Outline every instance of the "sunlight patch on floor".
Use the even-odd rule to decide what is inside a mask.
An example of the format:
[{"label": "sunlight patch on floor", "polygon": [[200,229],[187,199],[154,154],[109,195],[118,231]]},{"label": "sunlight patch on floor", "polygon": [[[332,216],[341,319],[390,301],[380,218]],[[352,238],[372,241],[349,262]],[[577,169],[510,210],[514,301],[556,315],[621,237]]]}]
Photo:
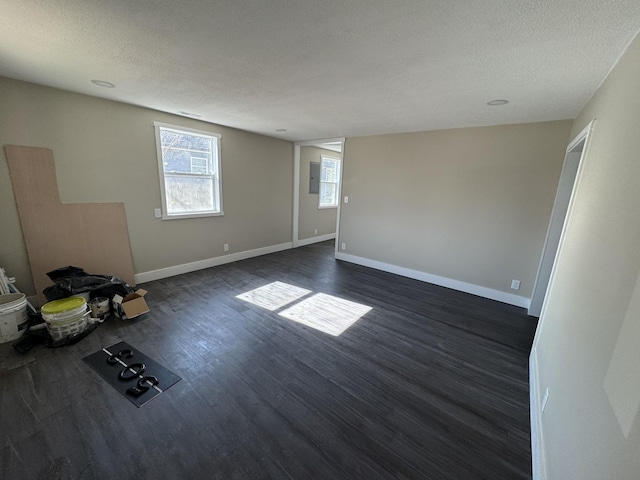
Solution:
[{"label": "sunlight patch on floor", "polygon": [[322,293],[319,293],[296,304],[279,314],[281,316],[337,337],[373,308],[360,304]]},{"label": "sunlight patch on floor", "polygon": [[279,309],[290,303],[299,299],[310,293],[312,291],[277,281],[259,288],[237,295],[236,298],[243,300],[266,309],[270,311],[274,311]]}]

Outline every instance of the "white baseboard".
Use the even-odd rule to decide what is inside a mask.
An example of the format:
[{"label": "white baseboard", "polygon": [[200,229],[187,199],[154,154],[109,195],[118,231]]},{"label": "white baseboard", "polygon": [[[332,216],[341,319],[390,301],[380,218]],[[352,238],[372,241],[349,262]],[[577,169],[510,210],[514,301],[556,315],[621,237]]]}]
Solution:
[{"label": "white baseboard", "polygon": [[286,243],[235,253],[184,264],[174,266],[146,272],[135,274],[135,280],[137,284],[165,278],[225,264],[267,254],[278,252],[292,248],[292,242]]},{"label": "white baseboard", "polygon": [[532,480],[546,480],[546,473],[544,460],[542,430],[541,425],[541,414],[539,400],[539,388],[536,349],[534,348],[531,352],[529,359],[529,379],[530,401],[531,444],[532,470],[533,473]]},{"label": "white baseboard", "polygon": [[[524,308],[529,308],[530,299],[515,295],[419,271],[339,252],[335,258],[341,260],[419,280],[472,294]],[[136,284],[143,283],[242,260],[293,248],[291,241],[281,244],[235,253],[146,272],[135,274]],[[299,247],[336,238],[334,234],[328,234],[299,241]]]},{"label": "white baseboard", "polygon": [[524,308],[528,308],[531,300],[528,298],[480,286],[431,274],[424,272],[352,255],[339,252],[336,255],[336,259],[380,270],[410,278],[430,283],[501,302]]},{"label": "white baseboard", "polygon": [[334,233],[312,237],[307,239],[303,239],[298,241],[298,247],[309,245],[315,243],[321,242],[333,239],[335,239],[337,234]]}]

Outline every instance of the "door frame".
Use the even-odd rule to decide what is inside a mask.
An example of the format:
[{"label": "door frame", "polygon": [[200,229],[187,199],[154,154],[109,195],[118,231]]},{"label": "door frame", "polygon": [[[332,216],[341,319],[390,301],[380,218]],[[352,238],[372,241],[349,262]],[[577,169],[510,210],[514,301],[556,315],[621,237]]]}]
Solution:
[{"label": "door frame", "polygon": [[558,253],[563,240],[566,223],[580,178],[589,142],[595,123],[595,118],[568,144],[566,151],[563,166],[544,244],[528,310],[530,316],[540,317],[544,308],[544,303],[554,270]]},{"label": "door frame", "polygon": [[336,231],[335,254],[338,250],[339,227],[340,221],[342,182],[342,176],[344,161],[344,151],[345,137],[336,137],[333,138],[303,141],[298,141],[294,142],[294,175],[293,198],[292,245],[294,249],[300,246],[299,231],[300,171],[300,147],[305,146],[317,146],[322,144],[339,142],[341,146],[340,159],[340,166],[338,190],[338,202],[336,218]]}]

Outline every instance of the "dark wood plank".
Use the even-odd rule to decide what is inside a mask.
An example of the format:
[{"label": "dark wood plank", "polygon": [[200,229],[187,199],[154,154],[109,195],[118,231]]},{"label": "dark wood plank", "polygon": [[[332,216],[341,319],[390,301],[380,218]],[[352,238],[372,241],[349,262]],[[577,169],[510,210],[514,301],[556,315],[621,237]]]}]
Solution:
[{"label": "dark wood plank", "polygon": [[[31,351],[28,362],[11,362],[12,368],[1,368],[11,360],[8,343],[0,346],[0,457],[3,478],[44,478],[337,479],[531,479],[527,361],[536,324],[522,309],[332,259],[333,242],[326,242],[145,284],[151,312],[136,321],[109,320],[79,344],[59,349]],[[235,298],[239,294],[275,281],[279,281],[372,306],[372,310],[339,337],[327,335]],[[81,361],[83,357],[120,340],[127,341],[184,379],[141,409],[130,404]]]}]

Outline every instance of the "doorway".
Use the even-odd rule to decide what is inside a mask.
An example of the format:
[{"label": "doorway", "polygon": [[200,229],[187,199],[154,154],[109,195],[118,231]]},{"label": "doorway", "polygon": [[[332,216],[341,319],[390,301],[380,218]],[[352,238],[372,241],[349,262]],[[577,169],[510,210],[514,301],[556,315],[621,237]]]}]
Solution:
[{"label": "doorway", "polygon": [[587,143],[595,121],[591,121],[574,139],[567,148],[555,200],[539,266],[527,315],[539,317],[542,311],[547,290],[554,266],[557,253],[563,234],[565,222],[585,153],[587,149]]},{"label": "doorway", "polygon": [[294,142],[294,191],[293,214],[293,230],[292,235],[294,248],[336,238],[338,233],[339,224],[344,138],[328,139],[298,142]]}]

